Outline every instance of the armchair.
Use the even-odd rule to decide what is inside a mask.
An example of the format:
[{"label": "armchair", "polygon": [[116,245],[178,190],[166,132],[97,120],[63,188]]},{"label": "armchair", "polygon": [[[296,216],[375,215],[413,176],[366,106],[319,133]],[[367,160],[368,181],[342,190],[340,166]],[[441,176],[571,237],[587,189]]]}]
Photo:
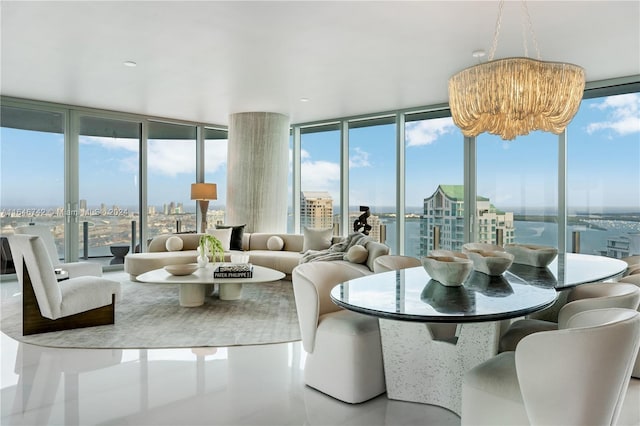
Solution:
[{"label": "armchair", "polygon": [[340,262],[312,262],[299,265],[293,270],[292,279],[296,305],[300,325],[303,347],[307,354],[304,372],[304,380],[307,385],[339,400],[350,403],[359,403],[370,399],[386,391],[380,334],[377,318],[346,310],[333,303],[330,298],[330,291],[336,285],[345,281],[363,276],[363,272]]},{"label": "armchair", "polygon": [[[50,228],[44,225],[27,225],[15,228],[14,233],[22,235],[26,234],[39,236],[42,240],[54,268],[61,268],[67,271],[70,278],[82,276],[94,276],[98,277],[102,276],[102,268],[100,264],[88,262],[77,262],[61,263]],[[16,265],[16,272],[19,279],[22,272]],[[19,265],[19,259],[16,259],[14,254],[14,264]]]},{"label": "armchair", "polygon": [[19,260],[16,264],[16,269],[22,272],[18,275],[23,291],[23,335],[110,324],[115,322],[115,300],[120,297],[120,283],[96,276],[81,276],[58,282],[56,278],[52,262],[42,239],[34,235],[13,235],[8,238],[14,258]]},{"label": "armchair", "polygon": [[609,425],[616,424],[631,376],[632,365],[640,345],[640,315],[636,310],[616,308],[583,311],[572,316],[562,329],[531,334],[522,339],[515,351],[503,352],[468,371],[463,378],[461,425],[515,425],[533,424],[576,425],[580,424]]}]

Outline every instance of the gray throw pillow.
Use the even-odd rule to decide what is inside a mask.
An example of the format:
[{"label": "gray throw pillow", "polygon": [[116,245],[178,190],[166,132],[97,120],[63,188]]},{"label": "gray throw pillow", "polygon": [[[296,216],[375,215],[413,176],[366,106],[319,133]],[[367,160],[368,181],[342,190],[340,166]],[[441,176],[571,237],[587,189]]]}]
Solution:
[{"label": "gray throw pillow", "polygon": [[312,228],[304,227],[303,234],[304,234],[303,251],[304,253],[308,250],[323,250],[327,249],[331,246],[333,229],[329,228],[324,229],[322,228]]}]

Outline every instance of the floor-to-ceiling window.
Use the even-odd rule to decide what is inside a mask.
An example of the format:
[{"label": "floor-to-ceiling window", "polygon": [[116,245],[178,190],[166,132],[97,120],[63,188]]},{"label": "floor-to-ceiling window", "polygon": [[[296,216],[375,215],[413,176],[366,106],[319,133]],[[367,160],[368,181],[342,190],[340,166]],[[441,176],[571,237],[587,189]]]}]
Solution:
[{"label": "floor-to-ceiling window", "polygon": [[13,234],[14,228],[32,223],[49,226],[54,236],[59,258],[64,258],[65,205],[64,196],[64,167],[65,159],[64,114],[59,112],[2,105],[1,109],[0,150],[0,175],[2,187],[0,193],[0,219],[2,231],[2,256],[1,273],[14,273],[6,237]]},{"label": "floor-to-ceiling window", "polygon": [[190,199],[190,190],[191,184],[196,182],[196,126],[151,121],[149,125],[149,135],[147,145],[147,237],[151,238],[157,235],[175,232],[196,231],[196,201]]},{"label": "floor-to-ceiling window", "polygon": [[[395,227],[396,219],[396,190],[397,186],[396,177],[396,135],[395,116],[381,118],[353,121],[349,123],[349,156],[348,160],[349,172],[349,228],[348,233],[361,230],[366,226],[368,234],[373,240],[385,243],[391,247],[395,247],[396,243]],[[370,215],[366,217],[367,207]],[[366,219],[366,225],[362,221]]]},{"label": "floor-to-ceiling window", "polygon": [[441,112],[408,114],[406,118],[405,131],[405,233],[405,255],[418,257],[426,255],[435,247],[457,251],[465,241],[464,232],[464,194],[463,190],[464,176],[464,140],[463,136],[450,117],[443,117]]},{"label": "floor-to-ceiling window", "polygon": [[[336,123],[322,126],[303,128],[301,132],[301,147],[300,160],[301,182],[301,202],[300,221],[301,227],[320,228],[327,228],[339,224],[341,172],[340,162],[341,158],[341,144],[339,127]],[[345,234],[340,230],[336,233]]]},{"label": "floor-to-ceiling window", "polygon": [[213,228],[217,224],[222,224],[225,220],[225,214],[227,187],[227,159],[228,137],[228,131],[223,129],[205,128],[204,131],[205,144],[204,149],[204,174],[205,182],[210,183],[215,183],[217,186],[217,200],[210,201],[207,219],[208,226]]},{"label": "floor-to-ceiling window", "polygon": [[[88,115],[79,116],[78,176],[79,190],[78,212],[79,234],[79,258],[112,257],[111,246],[116,245],[132,245],[135,233],[135,224],[139,217],[139,165],[141,129],[140,122],[120,120]],[[118,257],[112,261],[122,263],[123,259]]]},{"label": "floor-to-ceiling window", "polygon": [[618,258],[640,253],[640,92],[586,99],[582,101],[579,111],[568,128],[567,159],[567,206],[568,220],[567,233],[568,249],[583,253],[603,255]]},{"label": "floor-to-ceiling window", "polygon": [[477,137],[477,203],[473,230],[476,242],[505,244],[512,243],[531,243],[558,247],[558,136],[552,133],[535,131],[525,136],[520,136],[511,141],[506,141],[497,136],[484,133]]}]

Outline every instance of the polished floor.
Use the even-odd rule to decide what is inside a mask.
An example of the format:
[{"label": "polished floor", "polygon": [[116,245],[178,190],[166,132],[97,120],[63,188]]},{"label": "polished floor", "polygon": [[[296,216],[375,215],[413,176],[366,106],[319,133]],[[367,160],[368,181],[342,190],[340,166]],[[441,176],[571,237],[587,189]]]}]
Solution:
[{"label": "polished floor", "polygon": [[[108,350],[60,349],[23,344],[0,333],[1,357],[0,383],[1,425],[459,425],[461,420],[455,414],[440,407],[389,400],[385,394],[363,404],[351,405],[342,403],[305,386],[302,381],[305,354],[299,342],[269,345],[220,348]],[[629,388],[619,425],[640,425],[640,380],[634,379]],[[17,297],[18,287],[15,282],[4,282],[0,284],[2,297]]]}]

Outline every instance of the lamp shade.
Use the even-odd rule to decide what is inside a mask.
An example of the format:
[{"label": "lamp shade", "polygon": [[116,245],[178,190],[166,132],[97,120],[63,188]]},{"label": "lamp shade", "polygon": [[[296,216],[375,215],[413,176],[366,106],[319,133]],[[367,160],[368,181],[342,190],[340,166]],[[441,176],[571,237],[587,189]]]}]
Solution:
[{"label": "lamp shade", "polygon": [[212,183],[192,183],[191,186],[191,200],[217,200],[217,185]]}]

